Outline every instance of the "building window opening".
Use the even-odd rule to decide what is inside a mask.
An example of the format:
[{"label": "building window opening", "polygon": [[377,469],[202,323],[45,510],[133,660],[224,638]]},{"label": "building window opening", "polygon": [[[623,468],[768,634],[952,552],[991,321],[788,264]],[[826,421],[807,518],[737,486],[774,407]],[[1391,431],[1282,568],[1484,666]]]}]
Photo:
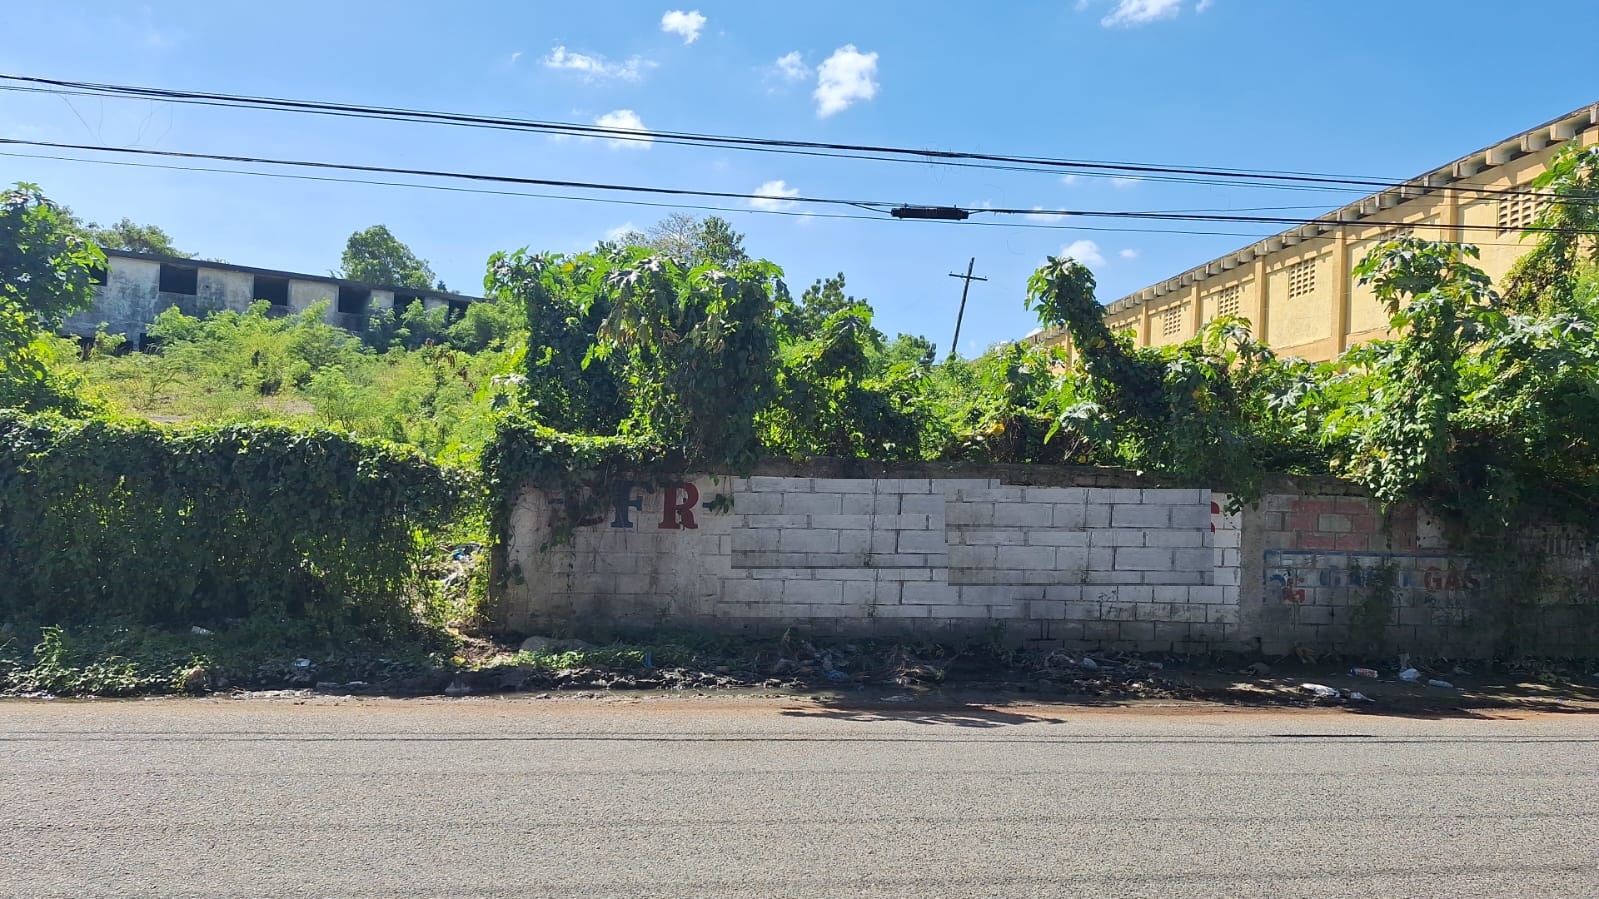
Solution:
[{"label": "building window opening", "polygon": [[1178,335],[1182,330],[1182,320],[1185,307],[1180,305],[1169,308],[1162,313],[1161,330],[1163,337],[1172,337]]},{"label": "building window opening", "polygon": [[254,278],[253,296],[254,300],[264,300],[275,306],[287,306],[289,294],[289,279],[259,275]]},{"label": "building window opening", "polygon": [[93,285],[104,285],[108,283],[108,272],[105,266],[97,265],[92,265],[89,269],[90,283]]},{"label": "building window opening", "polygon": [[159,269],[158,288],[160,292],[193,296],[198,294],[198,269],[191,267],[166,264],[161,264]]},{"label": "building window opening", "polygon": [[1312,294],[1316,289],[1316,258],[1311,258],[1295,264],[1288,267],[1287,298],[1294,299]]},{"label": "building window opening", "polygon": [[422,297],[414,294],[409,294],[395,293],[393,300],[393,310],[397,313],[404,313],[414,303],[422,301]]},{"label": "building window opening", "polygon": [[371,289],[347,285],[340,285],[336,305],[336,311],[345,314],[362,314],[367,312],[371,297]]},{"label": "building window opening", "polygon": [[463,301],[452,300],[448,302],[448,307],[446,318],[446,323],[454,323],[464,318],[469,304]]},{"label": "building window opening", "polygon": [[1218,292],[1215,297],[1216,317],[1235,316],[1239,315],[1243,285],[1233,285]]},{"label": "building window opening", "polygon": [[1529,194],[1501,199],[1498,203],[1498,234],[1523,231],[1533,226],[1541,210],[1541,204],[1538,197]]}]

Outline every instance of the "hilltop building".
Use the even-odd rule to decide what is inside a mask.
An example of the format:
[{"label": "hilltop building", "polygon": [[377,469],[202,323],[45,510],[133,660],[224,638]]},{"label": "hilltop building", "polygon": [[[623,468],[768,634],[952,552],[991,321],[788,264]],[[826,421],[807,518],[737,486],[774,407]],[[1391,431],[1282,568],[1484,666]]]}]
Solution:
[{"label": "hilltop building", "polygon": [[452,319],[464,315],[469,304],[483,300],[445,291],[370,284],[331,277],[280,271],[224,263],[106,249],[107,270],[99,274],[93,307],[68,318],[63,329],[74,336],[89,337],[103,324],[109,332],[124,334],[133,346],[141,345],[147,328],[157,315],[174,305],[187,315],[198,316],[224,310],[245,311],[255,300],[267,301],[273,311],[286,315],[300,313],[322,299],[329,301],[326,322],[358,333],[365,330],[370,308],[403,310],[419,299],[429,309],[444,307]]},{"label": "hilltop building", "polygon": [[[1131,330],[1137,347],[1177,344],[1192,338],[1204,324],[1226,313],[1249,319],[1255,334],[1280,353],[1322,362],[1335,357],[1349,346],[1388,336],[1386,312],[1369,288],[1355,283],[1350,270],[1378,242],[1406,235],[1476,244],[1482,251],[1478,265],[1497,282],[1533,244],[1521,235],[1540,210],[1529,184],[1565,145],[1591,146],[1599,142],[1599,103],[1558,118],[1292,228],[1116,300],[1105,307],[1105,318],[1113,330]],[[1065,332],[1051,331],[1038,336],[1045,343],[1068,343]]]}]

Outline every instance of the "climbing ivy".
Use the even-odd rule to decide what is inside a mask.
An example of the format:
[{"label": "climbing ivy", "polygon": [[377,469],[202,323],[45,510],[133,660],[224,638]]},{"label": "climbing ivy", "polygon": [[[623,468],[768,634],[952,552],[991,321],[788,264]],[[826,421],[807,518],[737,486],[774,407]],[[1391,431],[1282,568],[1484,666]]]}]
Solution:
[{"label": "climbing ivy", "polygon": [[0,619],[66,624],[119,618],[147,624],[211,626],[234,619],[307,619],[327,627],[386,632],[406,628],[413,619],[408,602],[419,598],[423,531],[448,521],[467,493],[464,474],[437,466],[411,450],[328,431],[249,425],[164,430],[153,425],[0,413],[0,584]]}]

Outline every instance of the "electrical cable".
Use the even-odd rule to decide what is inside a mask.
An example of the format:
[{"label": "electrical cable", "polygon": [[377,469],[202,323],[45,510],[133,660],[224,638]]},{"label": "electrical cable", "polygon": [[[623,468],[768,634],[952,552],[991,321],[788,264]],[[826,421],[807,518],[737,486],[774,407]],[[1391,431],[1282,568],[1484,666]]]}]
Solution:
[{"label": "electrical cable", "polygon": [[[460,180],[667,196],[764,201],[831,206],[853,206],[883,212],[900,205],[891,201],[852,200],[800,196],[776,198],[752,193],[552,179],[316,161],[77,144],[0,137],[1,144],[191,160],[195,159],[242,164],[267,165]],[[1372,222],[1216,213],[1211,214],[1099,210],[998,208],[969,210],[975,213],[1034,216],[1052,216],[1186,222],[1222,222],[1295,226],[1324,225],[1331,228],[1372,226]],[[1592,235],[1599,232],[1583,229],[1528,227],[1523,232]],[[1501,231],[1497,225],[1471,225],[1462,223],[1452,227],[1462,231]]]},{"label": "electrical cable", "polygon": [[[405,108],[179,90],[0,74],[0,79],[54,89],[46,92],[75,91],[94,95],[210,105],[480,127],[628,140],[806,153],[810,155],[874,154],[868,158],[926,163],[951,164],[970,161],[1025,166],[1035,170],[1067,170],[1085,174],[1163,178],[1172,175],[1293,183],[1300,185],[1337,185],[1338,190],[1412,188],[1449,192],[1466,192],[1483,196],[1548,196],[1534,191],[1442,185],[1428,188],[1412,179],[1399,180],[1305,172],[1189,166],[1171,166],[1142,163],[1067,159],[840,143],[743,137],[692,132],[654,131],[647,134],[606,126],[498,117]],[[0,89],[29,89],[2,85]]]}]

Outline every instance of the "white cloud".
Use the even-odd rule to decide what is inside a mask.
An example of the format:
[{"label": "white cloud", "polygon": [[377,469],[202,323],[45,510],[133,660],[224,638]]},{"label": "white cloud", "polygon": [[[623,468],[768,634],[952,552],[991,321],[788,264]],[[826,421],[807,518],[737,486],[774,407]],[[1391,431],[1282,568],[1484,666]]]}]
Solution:
[{"label": "white cloud", "polygon": [[1061,255],[1072,258],[1086,265],[1092,266],[1105,265],[1105,259],[1097,243],[1091,240],[1078,240],[1062,248]]},{"label": "white cloud", "polygon": [[622,149],[648,149],[653,140],[640,118],[632,109],[618,109],[595,118],[594,124],[605,128],[628,132],[633,132],[643,136],[639,138],[617,138],[607,141],[611,147]]},{"label": "white cloud", "polygon": [[1142,181],[1143,179],[1139,177],[1125,176],[1117,176],[1109,178],[1111,186],[1117,189],[1124,189],[1132,187]]},{"label": "white cloud", "polygon": [[563,45],[558,45],[541,61],[546,68],[577,73],[586,80],[598,80],[613,79],[638,82],[644,72],[657,64],[636,55],[623,62],[613,62],[601,56],[570,52]]},{"label": "white cloud", "polygon": [[804,61],[799,51],[792,51],[774,61],[774,69],[778,76],[787,81],[794,82],[806,80],[811,76],[812,70]]},{"label": "white cloud", "polygon": [[1060,178],[1062,184],[1069,186],[1073,186],[1079,183],[1080,179],[1080,176],[1073,174],[1066,174]]},{"label": "white cloud", "polygon": [[1136,259],[1138,255],[1138,251],[1131,248],[1126,248],[1118,251],[1118,256],[1123,259],[1129,260]]},{"label": "white cloud", "polygon": [[515,65],[523,55],[522,51],[518,50],[513,52],[510,57],[510,64]]},{"label": "white cloud", "polygon": [[1213,4],[1213,0],[1199,0],[1195,7],[1195,13],[1202,13],[1209,9]]},{"label": "white cloud", "polygon": [[685,45],[694,43],[698,38],[708,19],[697,10],[689,11],[673,10],[665,13],[660,22],[660,27],[663,32],[678,34],[682,37]]},{"label": "white cloud", "polygon": [[795,204],[784,199],[797,196],[800,192],[798,188],[789,187],[784,180],[772,180],[764,183],[753,192],[758,196],[748,201],[753,208],[770,211],[778,211],[790,208]]},{"label": "white cloud", "polygon": [[1116,7],[1100,21],[1104,27],[1137,26],[1177,16],[1184,0],[1118,0]]},{"label": "white cloud", "polygon": [[1067,217],[1063,214],[1041,212],[1042,207],[1034,206],[1035,211],[1024,215],[1027,219],[1038,222],[1058,222]]},{"label": "white cloud", "polygon": [[631,234],[639,232],[639,230],[630,220],[623,224],[605,232],[604,239],[610,242],[616,242],[621,240]]},{"label": "white cloud", "polygon": [[845,109],[856,102],[873,99],[879,86],[875,79],[879,55],[875,52],[861,54],[852,43],[838,49],[817,68],[818,82],[813,95],[817,102],[817,115],[825,118]]}]

